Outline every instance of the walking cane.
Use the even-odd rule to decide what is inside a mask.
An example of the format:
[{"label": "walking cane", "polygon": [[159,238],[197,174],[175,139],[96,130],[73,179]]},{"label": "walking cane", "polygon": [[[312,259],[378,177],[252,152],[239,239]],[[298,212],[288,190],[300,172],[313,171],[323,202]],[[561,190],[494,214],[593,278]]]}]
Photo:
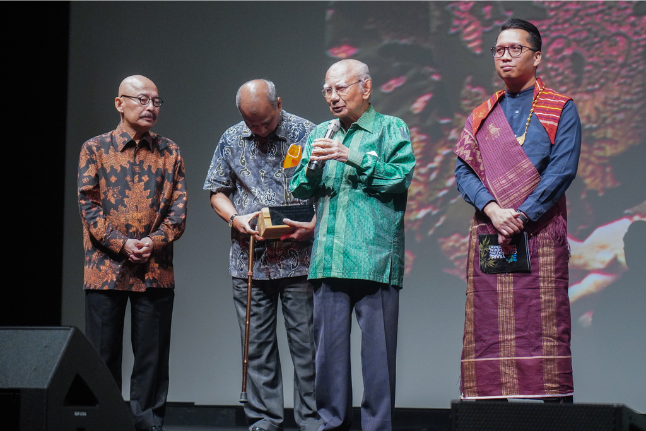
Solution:
[{"label": "walking cane", "polygon": [[254,237],[252,233],[250,237],[249,246],[249,261],[248,274],[247,299],[246,308],[245,331],[244,345],[243,364],[242,389],[240,396],[239,402],[244,403],[248,401],[246,392],[248,368],[249,333],[250,331],[250,314],[252,291],[253,262],[254,244]]}]

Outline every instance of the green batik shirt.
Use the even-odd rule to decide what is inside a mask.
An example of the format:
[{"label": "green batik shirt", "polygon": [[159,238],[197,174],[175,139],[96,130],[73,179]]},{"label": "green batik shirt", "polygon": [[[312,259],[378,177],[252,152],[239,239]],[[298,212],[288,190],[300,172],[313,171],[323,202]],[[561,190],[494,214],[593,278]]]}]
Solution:
[{"label": "green batik shirt", "polygon": [[401,119],[377,113],[371,104],[358,121],[352,124],[347,131],[340,129],[333,138],[349,148],[349,156],[346,163],[329,160],[318,174],[310,178],[306,175],[312,143],[315,139],[324,137],[329,122],[320,124],[311,132],[301,161],[290,183],[290,187],[294,196],[301,199],[315,198],[317,216],[309,275],[309,279],[336,278],[369,280],[401,287],[403,283],[405,253],[404,230],[404,215],[406,207],[408,190],[416,163],[407,125]]}]

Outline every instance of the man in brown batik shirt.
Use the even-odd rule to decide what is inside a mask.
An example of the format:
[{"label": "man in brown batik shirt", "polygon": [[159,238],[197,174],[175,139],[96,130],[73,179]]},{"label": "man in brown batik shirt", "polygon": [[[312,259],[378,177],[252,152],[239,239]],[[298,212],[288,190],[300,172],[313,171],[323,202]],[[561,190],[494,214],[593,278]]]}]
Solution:
[{"label": "man in brown batik shirt", "polygon": [[85,255],[84,274],[86,335],[106,363],[120,388],[122,384],[121,368],[124,318],[127,301],[131,301],[132,339],[134,358],[130,392],[130,405],[137,430],[162,431],[168,389],[170,332],[174,295],[173,242],[181,236],[185,227],[187,200],[183,161],[176,143],[149,131],[156,123],[162,101],[153,82],[142,76],[129,76],[121,84],[114,102],[122,120],[115,130],[86,141],[81,150],[78,174],[79,207],[83,226]]}]

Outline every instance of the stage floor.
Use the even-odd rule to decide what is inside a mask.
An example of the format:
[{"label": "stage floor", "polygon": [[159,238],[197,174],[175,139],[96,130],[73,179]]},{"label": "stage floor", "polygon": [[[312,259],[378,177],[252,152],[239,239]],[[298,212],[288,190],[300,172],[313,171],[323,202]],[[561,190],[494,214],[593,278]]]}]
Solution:
[{"label": "stage floor", "polygon": [[[537,400],[514,400],[508,403],[492,402],[452,402],[452,408],[442,409],[420,409],[402,408],[396,409],[393,425],[394,431],[470,431],[588,431],[592,430],[605,431],[627,430],[646,431],[646,416],[620,404],[545,404]],[[247,431],[248,427],[242,406],[197,406],[192,403],[168,403],[164,431]],[[293,418],[293,409],[285,409],[284,431],[298,431]],[[361,430],[360,417],[360,408],[353,408],[354,422],[350,431]]]},{"label": "stage floor", "polygon": [[[248,429],[242,406],[197,406],[192,403],[168,403],[164,431],[244,431]],[[394,424],[394,430],[401,431],[415,430],[428,431],[450,431],[451,425],[450,419],[451,409],[396,409]],[[293,419],[293,409],[285,409],[285,431],[297,431],[298,429]],[[354,422],[351,430],[360,430],[360,408],[353,408]]]}]

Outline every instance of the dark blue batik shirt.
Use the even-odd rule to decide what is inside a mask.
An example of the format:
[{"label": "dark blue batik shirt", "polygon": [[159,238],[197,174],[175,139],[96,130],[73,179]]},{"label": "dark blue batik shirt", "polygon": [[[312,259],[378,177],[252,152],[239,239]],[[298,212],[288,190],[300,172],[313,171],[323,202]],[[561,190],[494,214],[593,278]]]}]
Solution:
[{"label": "dark blue batik shirt", "polygon": [[[215,150],[203,188],[214,193],[222,193],[228,196],[238,214],[243,215],[258,211],[262,208],[268,206],[311,204],[311,200],[302,200],[293,198],[288,185],[297,167],[283,169],[283,162],[290,144],[305,146],[310,131],[316,126],[307,120],[282,111],[281,120],[274,132],[263,142],[257,138],[242,121],[224,132]],[[256,242],[253,273],[253,279],[265,280],[307,275],[309,270],[312,239],[302,242],[271,240]],[[247,278],[248,262],[249,236],[231,228],[230,272],[233,277]]]}]

